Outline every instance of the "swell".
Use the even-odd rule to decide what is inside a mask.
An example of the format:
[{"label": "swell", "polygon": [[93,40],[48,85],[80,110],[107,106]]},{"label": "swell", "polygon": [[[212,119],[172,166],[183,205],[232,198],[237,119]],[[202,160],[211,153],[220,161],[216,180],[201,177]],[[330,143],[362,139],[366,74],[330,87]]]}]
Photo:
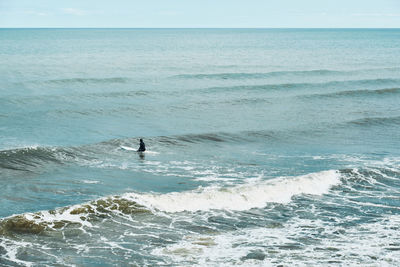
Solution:
[{"label": "swell", "polygon": [[217,142],[236,142],[245,140],[241,135],[219,132],[221,133],[215,133],[193,134],[188,134],[172,136],[164,136],[160,137],[158,141],[162,143],[172,144],[173,145],[185,143],[196,143]]},{"label": "swell", "polygon": [[149,214],[160,211],[169,213],[220,210],[242,211],[254,208],[263,208],[269,203],[280,203],[285,204],[291,202],[294,196],[303,194],[316,195],[322,195],[328,192],[331,187],[341,183],[339,171],[330,170],[294,177],[282,177],[266,181],[259,181],[231,187],[207,187],[188,191],[163,194],[151,193],[126,193],[120,196],[105,197],[87,203],[46,211],[16,215],[0,220],[0,235],[10,235],[17,233],[39,234],[45,231],[60,230],[73,224],[86,227],[91,227],[100,219],[116,216],[138,216],[142,214]]},{"label": "swell", "polygon": [[[322,124],[317,127],[276,131],[272,130],[243,131],[237,132],[214,132],[165,136],[146,137],[147,142],[155,149],[160,151],[194,146],[199,145],[209,145],[213,146],[219,143],[234,144],[238,144],[266,142],[281,143],[301,142],[311,140],[316,141],[314,138],[325,134],[330,135],[332,129],[342,128],[350,126],[361,127],[386,126],[400,125],[400,116],[393,117],[370,117],[330,124],[328,123]],[[115,139],[107,140],[102,142],[78,146],[54,147],[30,147],[13,149],[0,151],[0,168],[18,171],[29,171],[33,172],[39,169],[46,164],[62,164],[91,162],[93,160],[108,158],[116,159],[127,156],[121,149],[122,146],[137,147],[137,137],[130,137],[128,138]]]},{"label": "swell", "polygon": [[[244,91],[270,91],[277,92],[309,90],[316,90],[317,92],[323,89],[340,89],[345,91],[322,94],[310,94],[310,96],[323,97],[331,97],[349,95],[355,95],[359,93],[366,94],[394,94],[399,93],[400,88],[398,87],[400,83],[400,79],[363,79],[357,80],[334,81],[317,83],[293,83],[250,85],[244,85],[228,86],[191,89],[186,91],[172,90],[165,91],[159,90],[130,90],[107,92],[102,92],[88,93],[82,92],[76,93],[72,92],[67,95],[38,95],[19,97],[12,96],[6,98],[0,99],[4,104],[28,104],[34,101],[60,101],[60,98],[63,102],[68,101],[73,102],[85,100],[86,101],[92,101],[96,98],[101,99],[123,98],[152,97],[162,95],[168,97],[175,97],[183,94],[204,93],[204,94],[213,93],[239,92]],[[356,90],[353,89],[361,86],[364,89]],[[306,97],[309,95],[303,95]],[[347,88],[348,90],[343,90]]]},{"label": "swell", "polygon": [[[137,144],[137,137],[118,139],[107,140],[99,143],[95,143],[86,145],[65,147],[54,147],[36,146],[4,150],[0,151],[0,168],[18,171],[29,171],[33,172],[44,165],[53,163],[58,164],[63,164],[80,162],[101,158],[105,155],[108,157],[117,156],[122,156],[121,151],[121,146],[126,146],[135,147]],[[154,146],[168,147],[185,146],[191,144],[197,144],[221,142],[239,142],[248,141],[254,138],[262,138],[272,137],[271,133],[261,132],[249,132],[237,134],[227,133],[222,132],[216,133],[190,134],[167,136],[149,137],[145,139]]]},{"label": "swell", "polygon": [[61,109],[53,110],[48,112],[49,115],[53,115],[58,117],[59,115],[70,116],[90,116],[88,117],[97,116],[110,116],[112,115],[115,119],[115,117],[122,116],[126,114],[135,114],[132,116],[137,116],[142,115],[143,111],[137,108],[130,106],[118,106],[120,107],[112,108],[103,108],[97,107],[99,108],[85,109],[76,110],[74,109]]},{"label": "swell", "polygon": [[19,171],[34,171],[39,168],[45,164],[51,163],[62,164],[64,160],[70,157],[77,157],[72,152],[66,149],[53,147],[28,147],[24,148],[20,148],[0,151],[0,168]]},{"label": "swell", "polygon": [[258,79],[275,77],[290,76],[302,76],[306,75],[317,76],[343,74],[347,72],[330,70],[320,69],[321,70],[298,71],[278,71],[262,73],[257,72],[249,73],[243,73],[245,72],[237,73],[225,73],[203,74],[182,74],[173,76],[170,78],[187,79]]},{"label": "swell", "polygon": [[0,99],[0,104],[4,105],[9,104],[15,105],[16,104],[30,104],[34,101],[46,101],[60,103],[61,107],[67,103],[73,104],[76,106],[83,105],[82,102],[87,103],[88,101],[92,103],[94,101],[98,100],[100,101],[116,99],[123,99],[143,97],[147,98],[153,98],[162,95],[167,97],[172,96],[178,96],[182,94],[182,92],[176,91],[148,90],[144,90],[140,89],[134,90],[130,89],[128,90],[124,90],[101,92],[83,92],[85,90],[68,92],[63,94],[49,94],[14,96],[16,95],[10,95]]},{"label": "swell", "polygon": [[305,97],[310,98],[315,97],[322,98],[326,98],[347,97],[360,97],[369,96],[390,95],[395,95],[400,93],[400,88],[395,87],[397,88],[388,88],[372,90],[363,89],[357,90],[350,90],[320,94],[316,94],[302,95],[299,97]]},{"label": "swell", "polygon": [[[293,97],[300,98],[308,99],[321,98],[319,99],[328,98],[336,98],[347,97],[351,98],[356,97],[364,97],[387,96],[397,96],[400,92],[400,88],[386,88],[384,89],[379,89],[371,90],[365,89],[340,91],[327,93],[321,93],[297,94]],[[245,105],[264,104],[268,103],[269,104],[274,103],[274,99],[263,97],[264,98],[258,97],[248,98],[242,97],[239,99],[227,100],[221,103],[224,103],[234,105]]]},{"label": "swell", "polygon": [[60,85],[81,84],[104,84],[121,83],[125,83],[129,81],[129,78],[123,77],[112,77],[108,78],[76,78],[56,79],[46,80],[38,81],[40,80],[22,82],[22,84],[27,84],[25,85],[34,84],[47,84]]},{"label": "swell", "polygon": [[365,69],[344,71],[338,70],[319,69],[313,70],[287,71],[258,72],[245,72],[233,73],[235,72],[227,73],[215,73],[209,74],[205,73],[189,74],[182,74],[173,76],[170,78],[183,79],[228,79],[232,80],[247,79],[259,79],[279,77],[294,77],[327,76],[337,76],[363,74],[368,74],[370,73],[375,74],[383,71],[386,72],[398,72],[399,68],[383,68],[379,69]]},{"label": "swell", "polygon": [[276,91],[295,90],[310,89],[333,88],[340,88],[347,87],[349,88],[358,86],[362,86],[368,88],[373,88],[377,86],[392,87],[396,87],[400,84],[400,79],[362,79],[360,80],[332,81],[328,82],[318,83],[291,83],[275,84],[253,85],[234,86],[220,87],[214,87],[201,89],[199,90],[206,93],[223,92],[248,91]]},{"label": "swell", "polygon": [[369,126],[389,126],[396,125],[396,126],[400,125],[400,116],[394,116],[392,117],[370,117],[354,120],[348,122],[348,124],[358,126],[368,127]]},{"label": "swell", "polygon": [[[183,146],[193,144],[221,143],[239,143],[254,142],[271,140],[275,141],[288,138],[288,136],[295,134],[293,131],[288,132],[268,130],[259,130],[257,131],[242,131],[234,133],[222,132],[217,132],[194,134],[188,134],[168,136],[162,136],[158,137],[148,138],[151,142],[156,143],[167,146]],[[131,139],[136,142],[137,142],[137,139]],[[131,140],[127,140],[128,142]]]}]

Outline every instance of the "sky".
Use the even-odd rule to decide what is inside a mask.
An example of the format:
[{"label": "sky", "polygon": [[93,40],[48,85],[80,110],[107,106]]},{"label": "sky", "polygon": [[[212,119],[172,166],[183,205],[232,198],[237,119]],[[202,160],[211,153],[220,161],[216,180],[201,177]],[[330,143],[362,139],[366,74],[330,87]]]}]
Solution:
[{"label": "sky", "polygon": [[7,28],[147,28],[400,28],[400,0],[139,0],[7,0],[0,0],[0,28]]}]

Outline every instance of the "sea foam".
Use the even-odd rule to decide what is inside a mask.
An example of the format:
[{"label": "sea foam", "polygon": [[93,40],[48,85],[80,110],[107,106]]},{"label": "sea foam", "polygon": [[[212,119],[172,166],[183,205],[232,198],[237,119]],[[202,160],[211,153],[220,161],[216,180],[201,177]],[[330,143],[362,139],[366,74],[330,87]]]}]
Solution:
[{"label": "sea foam", "polygon": [[254,208],[262,208],[268,203],[272,202],[277,203],[286,203],[290,202],[293,196],[303,194],[321,195],[327,192],[331,187],[340,183],[340,175],[338,171],[331,170],[294,177],[283,177],[261,182],[250,183],[233,187],[220,187],[214,186],[183,192],[176,192],[165,194],[150,194],[128,193],[123,196],[123,198],[132,200],[141,205],[158,210],[168,212],[179,212],[188,211],[192,212],[216,209],[237,210],[239,211]]}]

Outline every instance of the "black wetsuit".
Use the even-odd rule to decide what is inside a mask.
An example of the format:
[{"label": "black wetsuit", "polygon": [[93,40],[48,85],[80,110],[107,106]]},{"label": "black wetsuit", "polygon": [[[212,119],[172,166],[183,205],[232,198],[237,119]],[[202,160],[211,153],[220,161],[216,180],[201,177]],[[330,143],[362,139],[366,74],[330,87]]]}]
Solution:
[{"label": "black wetsuit", "polygon": [[146,150],[145,145],[143,141],[141,141],[140,144],[140,146],[138,150],[136,151],[140,152],[144,152]]}]

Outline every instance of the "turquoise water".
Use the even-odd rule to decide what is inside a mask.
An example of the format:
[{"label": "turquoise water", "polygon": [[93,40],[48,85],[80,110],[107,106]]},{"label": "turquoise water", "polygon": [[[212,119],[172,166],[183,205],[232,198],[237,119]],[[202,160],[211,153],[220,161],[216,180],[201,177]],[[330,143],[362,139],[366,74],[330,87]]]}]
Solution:
[{"label": "turquoise water", "polygon": [[[270,266],[295,264],[300,266],[339,265],[399,266],[400,262],[400,150],[400,45],[400,29],[73,29],[0,29],[0,266]],[[144,138],[148,152],[138,154],[122,147],[138,148],[140,138]]]}]

